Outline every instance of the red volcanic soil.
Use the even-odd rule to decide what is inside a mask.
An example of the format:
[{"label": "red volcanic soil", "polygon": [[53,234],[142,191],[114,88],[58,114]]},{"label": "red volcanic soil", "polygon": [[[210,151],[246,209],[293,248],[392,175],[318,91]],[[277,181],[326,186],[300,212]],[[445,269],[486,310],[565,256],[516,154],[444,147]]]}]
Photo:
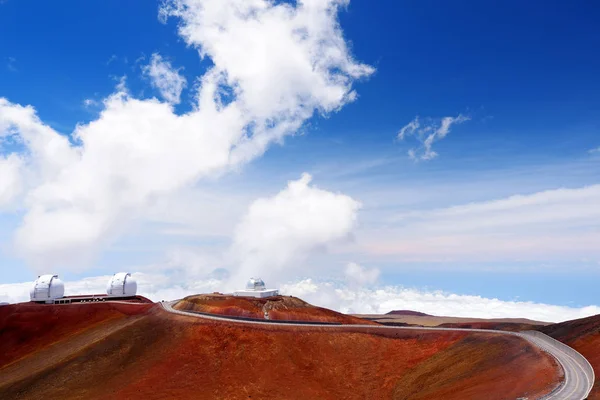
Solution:
[{"label": "red volcanic soil", "polygon": [[449,327],[460,328],[473,328],[516,331],[536,329],[542,326],[550,325],[550,323],[525,319],[517,318],[485,319],[477,318],[455,317],[424,315],[415,315],[410,311],[400,311],[395,314],[359,314],[353,316],[377,322],[384,325],[399,326]]},{"label": "red volcanic soil", "polygon": [[408,310],[394,310],[384,314],[387,315],[393,315],[412,316],[431,316],[431,315],[420,312]]},{"label": "red volcanic soil", "polygon": [[176,304],[173,308],[184,311],[192,311],[220,315],[242,317],[258,319],[321,322],[349,324],[378,324],[376,323],[311,305],[298,298],[290,296],[273,296],[265,298],[239,297],[219,294],[188,296]]},{"label": "red volcanic soil", "polygon": [[154,304],[128,304],[104,302],[96,304],[92,307],[88,304],[73,304],[67,307],[32,303],[22,303],[0,307],[0,365],[6,365],[19,358],[55,343],[62,341],[68,341],[70,337],[92,330],[97,326],[118,321],[128,316],[142,313],[150,309]]},{"label": "red volcanic soil", "polygon": [[[6,332],[11,332],[11,337],[22,337],[18,359],[0,361],[0,398],[31,399],[47,398],[52,399],[313,399],[512,399],[522,396],[531,398],[549,392],[557,383],[559,370],[550,357],[519,338],[488,333],[443,332],[410,330],[393,330],[377,331],[375,327],[304,327],[253,325],[213,321],[168,313],[159,305],[142,305],[92,303],[72,305],[6,306],[0,320],[0,341],[3,352],[11,346],[3,344]],[[44,327],[31,334],[38,324]],[[89,328],[84,321],[95,321]]]},{"label": "red volcanic soil", "polygon": [[473,321],[475,322],[452,323],[444,323],[437,326],[437,327],[448,328],[456,328],[479,329],[496,330],[518,332],[530,330],[535,330],[539,328],[539,325],[528,324],[524,323],[501,322],[491,321],[487,322],[483,321]]},{"label": "red volcanic soil", "polygon": [[564,322],[539,328],[539,330],[556,339],[572,347],[583,355],[590,363],[594,369],[596,377],[595,384],[588,399],[595,399],[600,400],[600,383],[598,379],[600,376],[600,315],[596,315],[591,317]]},{"label": "red volcanic soil", "polygon": [[[527,386],[533,382],[557,382],[557,369],[549,366],[555,362],[531,347],[517,352],[511,351],[521,344],[522,339],[507,335],[491,335],[485,340],[479,340],[472,335],[443,352],[437,354],[406,373],[397,384],[393,399],[425,400],[430,399],[483,399],[500,398],[504,399],[527,398],[539,398],[542,392]],[[531,365],[536,370],[530,370],[524,365]],[[514,379],[517,374],[520,379]]]}]

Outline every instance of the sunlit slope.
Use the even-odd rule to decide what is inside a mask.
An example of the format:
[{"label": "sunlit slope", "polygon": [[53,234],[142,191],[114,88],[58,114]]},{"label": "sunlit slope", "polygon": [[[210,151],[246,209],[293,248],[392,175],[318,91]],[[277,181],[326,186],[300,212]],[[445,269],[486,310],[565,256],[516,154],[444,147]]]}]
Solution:
[{"label": "sunlit slope", "polygon": [[296,321],[303,321],[350,324],[376,324],[373,322],[361,319],[309,304],[298,298],[290,296],[273,296],[264,298],[239,297],[217,294],[188,296],[175,304],[174,308],[183,311],[193,311],[219,315],[260,319]]},{"label": "sunlit slope", "polygon": [[[388,331],[385,336],[369,334],[351,327],[337,327],[335,332],[326,327],[252,326],[210,321],[167,313],[158,305],[85,304],[60,306],[34,306],[23,313],[23,306],[8,306],[1,311],[0,344],[7,337],[22,337],[19,353],[3,358],[0,364],[0,398],[38,399],[43,398],[78,399],[171,399],[385,399],[398,398],[431,387],[430,394],[443,393],[443,398],[465,399],[466,388],[474,385],[490,399],[512,398],[504,394],[541,393],[548,391],[558,382],[557,372],[550,358],[521,340],[480,333],[448,332]],[[37,331],[37,321],[52,321],[51,326],[44,322]]]}]

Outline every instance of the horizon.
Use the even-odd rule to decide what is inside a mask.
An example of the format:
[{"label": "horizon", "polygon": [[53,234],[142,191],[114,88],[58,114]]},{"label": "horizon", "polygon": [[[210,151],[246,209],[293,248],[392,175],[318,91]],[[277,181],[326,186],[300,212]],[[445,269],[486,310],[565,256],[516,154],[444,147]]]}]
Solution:
[{"label": "horizon", "polygon": [[600,7],[586,2],[511,2],[498,6],[435,1],[374,7],[364,0],[287,1],[246,3],[207,1],[203,10],[196,2],[173,0],[126,5],[114,0],[86,4],[70,0],[60,10],[48,3],[36,4],[35,14],[25,1],[0,1],[0,36],[12,39],[0,42],[0,263],[0,302],[27,301],[29,286],[40,273],[59,274],[69,295],[104,289],[110,274],[130,271],[138,281],[140,294],[155,301],[176,299],[192,294],[240,289],[251,276],[261,276],[269,287],[337,311],[372,315],[404,308],[429,314],[487,318],[524,318],[554,322],[600,314],[596,285],[600,278],[600,89],[597,21]]}]

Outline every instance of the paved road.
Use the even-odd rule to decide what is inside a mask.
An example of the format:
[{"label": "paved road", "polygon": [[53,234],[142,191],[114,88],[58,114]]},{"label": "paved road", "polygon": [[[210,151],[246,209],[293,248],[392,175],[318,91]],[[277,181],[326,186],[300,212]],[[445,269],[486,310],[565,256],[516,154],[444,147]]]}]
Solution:
[{"label": "paved road", "polygon": [[[310,324],[304,324],[285,323],[285,326],[318,327],[330,329],[349,328],[362,328],[387,330],[391,329],[400,330],[452,331],[461,331],[491,333],[518,336],[526,340],[550,354],[555,358],[564,371],[564,381],[553,392],[537,400],[582,400],[587,398],[593,386],[595,377],[593,369],[587,360],[579,353],[570,347],[540,332],[534,331],[518,332],[511,332],[495,330],[457,328],[413,327],[403,327],[379,325],[335,325],[314,323]],[[161,302],[162,307],[167,311],[176,314],[231,323],[267,325],[284,325],[275,321],[257,321],[233,319],[223,316],[209,315],[177,310],[172,307],[179,300],[168,302]]]},{"label": "paved road", "polygon": [[563,384],[550,394],[542,399],[544,400],[579,399],[586,399],[588,396],[594,384],[594,370],[586,359],[579,353],[570,347],[540,332],[534,331],[527,331],[520,335],[550,354],[557,360],[563,369],[564,373],[564,379]]}]

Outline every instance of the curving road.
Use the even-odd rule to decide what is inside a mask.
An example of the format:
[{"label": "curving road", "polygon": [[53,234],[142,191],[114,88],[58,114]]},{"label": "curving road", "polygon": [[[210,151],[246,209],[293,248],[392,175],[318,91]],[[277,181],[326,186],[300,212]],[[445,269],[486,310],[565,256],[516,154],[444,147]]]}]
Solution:
[{"label": "curving road", "polygon": [[560,364],[564,372],[564,379],[562,384],[551,393],[543,398],[543,400],[582,399],[587,398],[594,384],[595,377],[593,368],[585,358],[575,350],[568,346],[540,332],[534,331],[521,332],[521,336],[553,356]]},{"label": "curving road", "polygon": [[[337,325],[314,323],[291,323],[287,322],[284,326],[316,327],[332,329],[347,328],[362,328],[387,330],[391,329],[400,330],[454,331],[461,331],[491,333],[518,336],[528,341],[554,357],[565,373],[563,382],[551,393],[537,400],[583,400],[587,398],[594,384],[595,377],[593,369],[587,360],[579,353],[570,347],[540,332],[534,331],[518,332],[511,332],[495,330],[456,328],[414,327],[403,327],[379,325],[352,325],[348,324],[342,325]],[[160,303],[165,310],[171,313],[205,319],[240,324],[276,325],[281,326],[277,321],[247,320],[234,319],[223,316],[210,315],[177,310],[172,307],[178,300]]]}]

